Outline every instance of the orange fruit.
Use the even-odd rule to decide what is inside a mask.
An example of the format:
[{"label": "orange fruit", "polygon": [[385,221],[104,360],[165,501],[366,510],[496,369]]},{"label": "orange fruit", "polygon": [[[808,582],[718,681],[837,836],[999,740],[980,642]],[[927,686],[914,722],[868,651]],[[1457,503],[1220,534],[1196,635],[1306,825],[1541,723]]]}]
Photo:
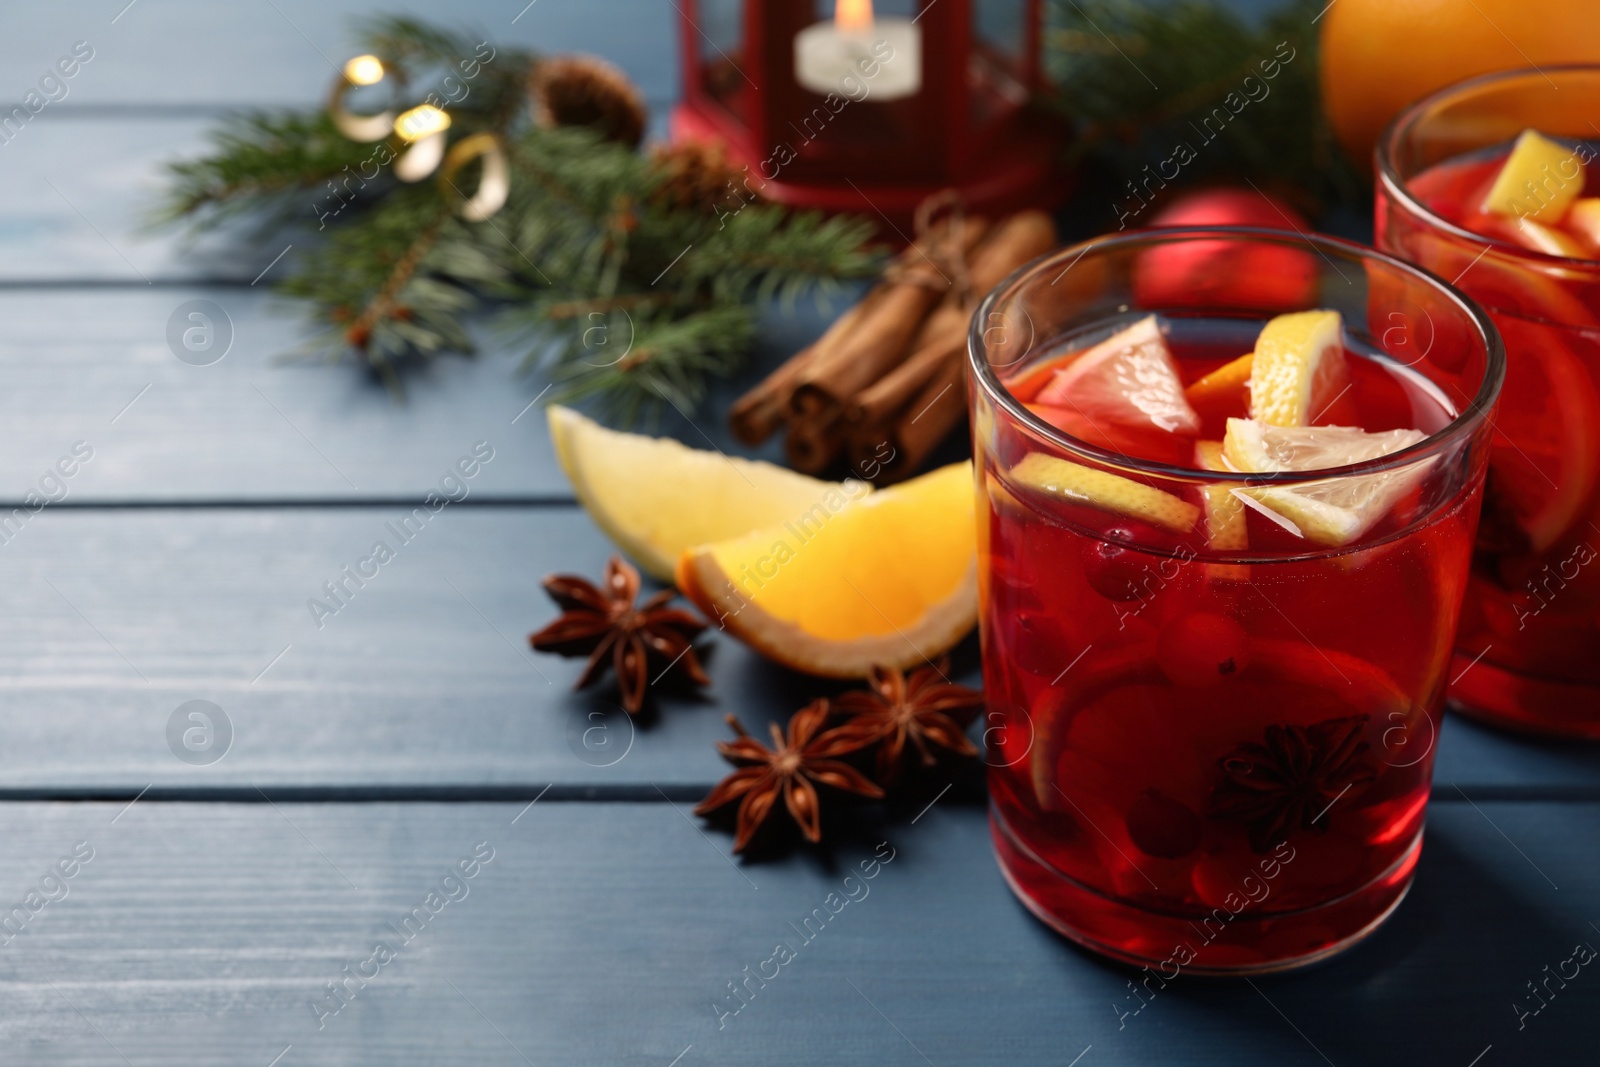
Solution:
[{"label": "orange fruit", "polygon": [[1194,381],[1185,390],[1185,396],[1192,408],[1204,418],[1242,417],[1248,414],[1250,399],[1249,385],[1252,371],[1253,353],[1246,353]]},{"label": "orange fruit", "polygon": [[1600,23],[1593,0],[1548,0],[1531,6],[1524,0],[1337,0],[1321,20],[1320,72],[1323,106],[1343,147],[1360,168],[1370,167],[1373,146],[1390,120],[1408,105],[1455,82],[1493,71],[1574,63],[1600,63]]},{"label": "orange fruit", "polygon": [[1177,367],[1165,343],[1156,317],[1146,317],[1072,358],[1036,397],[1037,404],[1072,408],[1089,419],[1172,433],[1198,433],[1200,420],[1186,400]]},{"label": "orange fruit", "polygon": [[977,609],[976,498],[971,464],[960,462],[822,513],[809,513],[777,525],[685,551],[677,564],[677,583],[684,594],[720,626],[777,663],[815,675],[843,678],[866,677],[873,665],[908,668],[946,652],[975,626]]},{"label": "orange fruit", "polygon": [[671,582],[676,561],[685,548],[778,523],[838,509],[846,501],[866,496],[872,488],[859,480],[840,483],[820,481],[770,463],[727,456],[718,451],[691,449],[674,440],[610,430],[566,407],[554,405],[547,410],[555,453],[579,500],[598,526],[651,576]]},{"label": "orange fruit", "polygon": [[1276,316],[1265,325],[1257,340],[1251,366],[1251,418],[1270,425],[1282,427],[1304,426],[1322,422],[1332,404],[1343,398],[1349,387],[1349,375],[1342,343],[1342,319],[1336,310],[1314,310]]}]

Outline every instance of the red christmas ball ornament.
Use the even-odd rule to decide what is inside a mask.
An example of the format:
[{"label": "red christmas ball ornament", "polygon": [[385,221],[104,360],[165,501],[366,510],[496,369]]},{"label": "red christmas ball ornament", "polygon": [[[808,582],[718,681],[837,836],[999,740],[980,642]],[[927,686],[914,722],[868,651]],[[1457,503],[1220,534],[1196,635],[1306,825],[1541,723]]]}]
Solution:
[{"label": "red christmas ball ornament", "polygon": [[[1313,306],[1317,296],[1317,263],[1311,250],[1269,243],[1194,240],[1150,249],[1141,254],[1132,272],[1135,299],[1145,308],[1219,306],[1275,312],[1298,310]],[[1183,195],[1153,218],[1151,228],[1244,226],[1308,233],[1311,225],[1292,207],[1255,190],[1222,187]]]}]

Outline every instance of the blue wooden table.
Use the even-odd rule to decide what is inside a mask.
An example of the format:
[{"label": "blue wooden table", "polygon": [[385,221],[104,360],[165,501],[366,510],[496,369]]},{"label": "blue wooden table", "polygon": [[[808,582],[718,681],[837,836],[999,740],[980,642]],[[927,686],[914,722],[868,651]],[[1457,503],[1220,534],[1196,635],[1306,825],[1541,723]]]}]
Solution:
[{"label": "blue wooden table", "polygon": [[[538,580],[552,569],[596,574],[611,548],[574,502],[552,458],[535,379],[517,373],[517,354],[489,342],[478,360],[443,359],[399,406],[355,368],[275,363],[300,337],[300,319],[255,284],[278,252],[211,238],[191,244],[140,229],[165,160],[196,152],[206,127],[227,107],[313,103],[353,46],[350,20],[374,7],[359,0],[80,0],[9,9],[0,42],[0,111],[81,40],[94,52],[69,89],[0,145],[0,511],[18,508],[60,457],[91,452],[45,508],[0,535],[0,984],[0,1061],[30,1064],[799,1064],[1481,1064],[1592,1062],[1600,977],[1582,973],[1520,1022],[1514,1009],[1581,941],[1600,945],[1600,752],[1505,737],[1453,718],[1442,736],[1425,852],[1414,891],[1391,921],[1357,949],[1313,970],[1252,982],[1178,980],[1134,1014],[1127,973],[1075,949],[1024,913],[993,866],[980,787],[964,782],[923,813],[887,813],[825,851],[748,865],[689,811],[725,768],[712,749],[730,710],[756,728],[812,696],[813,685],[718,639],[705,700],[670,699],[648,727],[610,714],[611,752],[600,756],[580,741],[602,699],[568,692],[578,665],[530,654],[523,639],[551,616]],[[674,94],[673,6],[648,0],[461,0],[442,11],[406,2],[387,8],[458,19],[504,41],[605,54],[635,76],[659,114]],[[304,602],[481,440],[495,451],[470,491],[320,628]],[[884,840],[895,860],[745,1004],[729,992]],[[226,358],[203,368],[178,361],[165,342],[168,318],[195,298],[221,305],[234,334]],[[223,709],[227,755],[210,763],[179,760],[169,730],[175,711],[196,699]],[[769,364],[817,329],[816,317],[771,321],[758,362]],[[714,415],[698,426],[730,449]]]}]

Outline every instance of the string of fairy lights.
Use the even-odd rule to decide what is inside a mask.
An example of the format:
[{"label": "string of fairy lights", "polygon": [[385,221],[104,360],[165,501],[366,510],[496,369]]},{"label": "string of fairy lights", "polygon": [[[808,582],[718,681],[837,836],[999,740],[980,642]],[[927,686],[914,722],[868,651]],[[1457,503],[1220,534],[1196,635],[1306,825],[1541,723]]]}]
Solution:
[{"label": "string of fairy lights", "polygon": [[[388,155],[376,161],[381,165],[393,162],[392,172],[401,182],[418,183],[436,173],[440,191],[465,221],[476,222],[490,218],[505,205],[510,189],[510,166],[499,135],[481,131],[447,147],[451,118],[445,109],[428,102],[400,110],[400,100],[407,79],[403,69],[372,54],[362,54],[348,60],[333,85],[328,104],[329,117],[341,134],[359,143],[383,143],[380,149]],[[346,100],[354,90],[375,86],[387,82],[390,89],[389,107],[371,114],[353,111]],[[482,160],[477,188],[470,197],[464,194],[455,180],[468,164]]]}]

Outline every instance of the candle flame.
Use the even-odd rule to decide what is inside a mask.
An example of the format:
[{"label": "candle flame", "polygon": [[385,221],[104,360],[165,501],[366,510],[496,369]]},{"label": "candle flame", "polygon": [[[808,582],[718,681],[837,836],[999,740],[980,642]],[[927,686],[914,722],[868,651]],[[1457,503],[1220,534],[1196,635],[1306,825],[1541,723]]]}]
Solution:
[{"label": "candle flame", "polygon": [[872,0],[836,0],[835,25],[838,30],[848,32],[871,32],[874,21]]}]

